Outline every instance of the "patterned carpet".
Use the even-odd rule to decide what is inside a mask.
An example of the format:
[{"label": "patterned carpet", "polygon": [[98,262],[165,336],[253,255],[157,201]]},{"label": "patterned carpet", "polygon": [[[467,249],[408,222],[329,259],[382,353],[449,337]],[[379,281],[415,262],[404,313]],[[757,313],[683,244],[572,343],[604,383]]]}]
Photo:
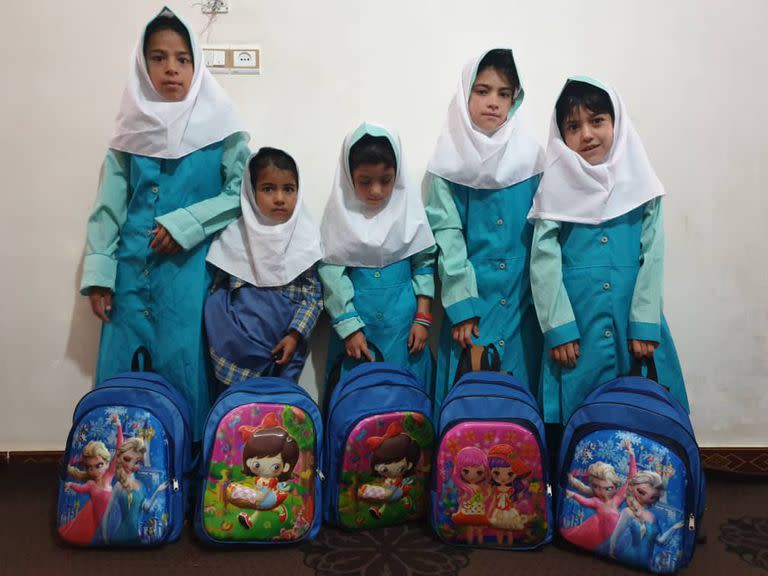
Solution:
[{"label": "patterned carpet", "polygon": [[[154,550],[78,550],[61,545],[56,538],[52,520],[54,516],[56,468],[54,464],[14,464],[0,465],[0,574],[10,576],[46,574],[88,576],[206,574],[276,576],[306,575],[329,576],[476,576],[506,573],[545,575],[616,575],[640,573],[557,544],[532,552],[509,552],[450,547],[436,540],[428,529],[420,525],[401,526],[371,532],[349,533],[323,528],[316,540],[294,547],[239,550],[214,550],[200,546],[187,527],[179,542]],[[709,474],[708,508],[702,525],[706,542],[698,545],[692,564],[680,574],[731,576],[768,575],[768,480]]]}]

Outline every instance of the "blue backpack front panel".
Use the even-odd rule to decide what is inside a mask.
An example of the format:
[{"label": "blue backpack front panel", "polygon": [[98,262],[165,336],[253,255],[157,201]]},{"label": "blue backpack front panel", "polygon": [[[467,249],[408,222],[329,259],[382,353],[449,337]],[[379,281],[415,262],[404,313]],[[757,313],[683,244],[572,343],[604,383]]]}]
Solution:
[{"label": "blue backpack front panel", "polygon": [[704,482],[698,449],[688,415],[675,399],[654,381],[638,376],[629,376],[613,380],[594,390],[574,412],[565,428],[559,459],[558,529],[565,539],[576,545],[635,567],[659,573],[671,573],[690,563],[704,506]]}]

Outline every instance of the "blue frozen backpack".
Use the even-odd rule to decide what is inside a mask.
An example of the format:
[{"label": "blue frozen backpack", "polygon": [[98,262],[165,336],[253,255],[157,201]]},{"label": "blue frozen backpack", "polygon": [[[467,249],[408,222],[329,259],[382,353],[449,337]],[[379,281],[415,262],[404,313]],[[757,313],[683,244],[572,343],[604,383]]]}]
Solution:
[{"label": "blue frozen backpack", "polygon": [[552,493],[548,471],[544,426],[537,404],[527,387],[510,374],[485,371],[466,372],[453,386],[444,400],[437,421],[438,444],[435,468],[431,491],[431,524],[438,536],[447,543],[508,549],[529,549],[538,547],[552,540]]},{"label": "blue frozen backpack", "polygon": [[[408,368],[380,361],[362,364],[346,372],[334,387],[333,382],[340,371],[344,356],[340,356],[329,380],[329,388],[333,386],[327,406],[325,447],[326,481],[324,485],[324,520],[330,524],[353,530],[361,530],[396,524],[424,517],[426,508],[426,492],[431,466],[434,435],[431,420],[431,399],[425,386]],[[369,342],[369,347],[381,360],[381,353]]]},{"label": "blue frozen backpack", "polygon": [[322,494],[321,478],[323,429],[319,409],[308,393],[293,381],[271,376],[264,376],[235,382],[220,395],[208,415],[203,434],[203,454],[200,471],[201,476],[194,522],[196,535],[205,543],[227,546],[238,546],[293,543],[315,538],[321,524]]},{"label": "blue frozen backpack", "polygon": [[[85,547],[122,546],[150,546],[177,540],[184,522],[191,460],[191,440],[188,407],[182,395],[161,376],[151,371],[151,361],[147,350],[143,346],[134,353],[132,371],[107,379],[83,397],[75,408],[72,427],[68,437],[60,475],[57,517],[58,533],[65,542]],[[138,369],[143,357],[143,368]]]},{"label": "blue frozen backpack", "polygon": [[652,360],[646,362],[647,377],[641,375],[642,366],[637,362],[630,375],[617,378],[596,388],[574,411],[565,427],[559,458],[558,529],[563,538],[575,545],[634,567],[657,573],[672,573],[687,565],[691,560],[704,508],[705,484],[698,448],[688,414],[668,391],[656,381],[655,366]]}]

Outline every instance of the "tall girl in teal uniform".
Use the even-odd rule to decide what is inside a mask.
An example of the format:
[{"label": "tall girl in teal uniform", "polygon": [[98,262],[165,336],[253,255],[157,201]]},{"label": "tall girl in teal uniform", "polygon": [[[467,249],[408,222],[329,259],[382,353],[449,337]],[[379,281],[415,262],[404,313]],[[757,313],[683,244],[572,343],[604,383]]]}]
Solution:
[{"label": "tall girl in teal uniform", "polygon": [[377,125],[365,123],[347,136],[344,142],[332,192],[325,210],[321,227],[325,256],[319,268],[325,306],[332,320],[333,334],[329,345],[328,368],[342,350],[351,357],[372,359],[367,342],[373,342],[381,351],[386,361],[408,367],[430,388],[433,377],[433,361],[427,343],[431,303],[434,293],[434,240],[429,228],[418,188],[407,182],[400,141],[395,133]]},{"label": "tall girl in teal uniform", "polygon": [[546,168],[531,211],[535,226],[531,264],[531,280],[537,312],[545,340],[540,393],[546,423],[564,423],[575,408],[593,388],[629,371],[632,357],[654,357],[660,383],[666,386],[687,411],[688,405],[680,364],[662,310],[663,230],[660,198],[666,193],[648,160],[645,150],[617,92],[588,78],[569,78],[557,102],[549,139]]},{"label": "tall girl in teal uniform", "polygon": [[530,244],[533,229],[526,219],[543,165],[543,151],[533,136],[522,108],[524,93],[512,52],[496,48],[469,62],[464,68],[456,95],[450,105],[446,122],[429,165],[429,194],[426,210],[439,251],[438,262],[445,316],[441,333],[436,383],[436,410],[453,381],[462,349],[472,345],[495,344],[502,357],[502,369],[511,372],[534,391],[537,384],[541,339],[531,296],[528,272]]},{"label": "tall girl in teal uniform", "polygon": [[203,64],[202,54],[186,27],[167,7],[147,25],[138,43],[102,173],[98,197],[89,221],[81,292],[89,296],[93,312],[103,323],[96,377],[97,385],[107,377],[130,369],[132,354],[140,344],[148,347],[153,357],[153,368],[183,392],[190,406],[195,439],[199,438],[209,405],[206,359],[202,333],[202,310],[211,279],[204,266],[211,235],[239,216],[239,187],[244,164],[249,154],[246,135],[232,104]]}]

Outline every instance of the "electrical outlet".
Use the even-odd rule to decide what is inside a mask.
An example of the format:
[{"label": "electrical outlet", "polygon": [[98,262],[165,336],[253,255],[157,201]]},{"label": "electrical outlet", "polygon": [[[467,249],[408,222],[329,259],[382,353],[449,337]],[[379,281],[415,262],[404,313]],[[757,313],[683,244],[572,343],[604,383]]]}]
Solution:
[{"label": "electrical outlet", "polygon": [[221,14],[229,12],[229,0],[202,0],[201,3],[202,13],[207,14]]},{"label": "electrical outlet", "polygon": [[232,63],[231,74],[260,74],[261,62],[260,55],[260,47],[252,45],[234,45],[230,47],[232,55]]}]

